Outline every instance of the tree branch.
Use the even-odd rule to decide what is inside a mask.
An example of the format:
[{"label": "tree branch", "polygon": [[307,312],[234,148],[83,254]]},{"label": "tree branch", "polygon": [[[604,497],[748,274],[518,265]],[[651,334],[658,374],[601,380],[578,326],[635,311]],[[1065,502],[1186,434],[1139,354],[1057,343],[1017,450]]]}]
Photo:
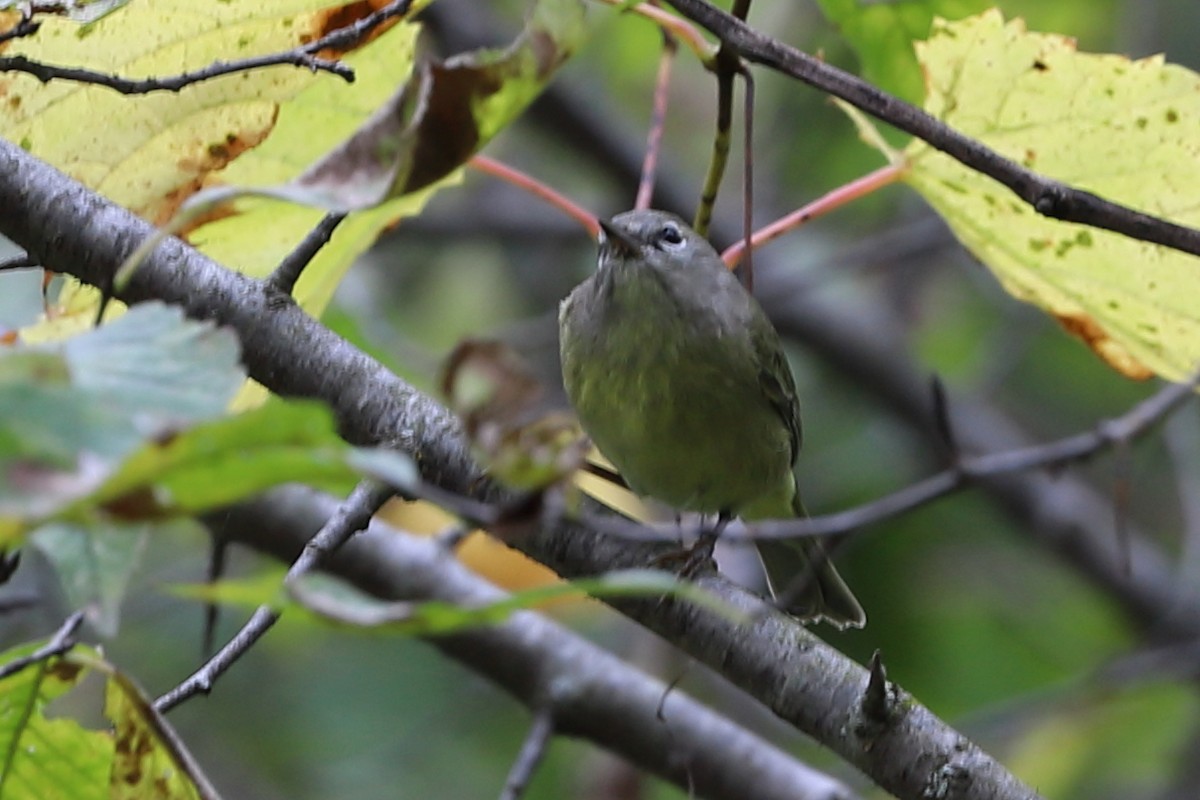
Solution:
[{"label": "tree branch", "polygon": [[[1091,458],[1108,449],[1123,448],[1161,422],[1184,402],[1191,399],[1200,383],[1200,372],[1186,383],[1168,384],[1155,394],[1137,404],[1121,416],[1102,421],[1091,430],[1046,443],[1000,452],[960,457],[948,468],[886,495],[842,511],[801,518],[732,523],[722,533],[722,542],[737,543],[847,534],[916,509],[933,501],[982,482],[1015,473],[1053,469]],[[679,538],[679,529],[666,530],[623,518],[587,517],[589,525],[607,534],[634,541],[673,541]],[[701,530],[689,532],[698,536]]]},{"label": "tree branch", "polygon": [[[1129,529],[1129,570],[1112,544],[1112,502],[1082,481],[1065,474],[1054,481],[1039,480],[1037,475],[1010,474],[984,479],[979,485],[1014,518],[1016,529],[1064,559],[1112,597],[1148,633],[1184,639],[1200,637],[1200,604],[1193,595],[1182,592],[1175,572],[1164,553],[1138,530]],[[760,300],[782,335],[798,338],[822,354],[842,375],[874,394],[890,411],[935,443],[940,443],[926,383],[918,378],[918,369],[900,342],[904,339],[881,314],[866,314],[858,307],[852,315],[844,309],[817,302],[802,290],[801,280],[776,269],[758,270]],[[957,444],[964,453],[1007,452],[1034,445],[1028,435],[1008,417],[985,402],[963,401],[950,405]]]},{"label": "tree branch", "polygon": [[[306,544],[284,577],[285,584],[293,582],[319,565],[357,532],[365,528],[372,516],[392,495],[392,491],[363,481],[336,510]],[[209,694],[215,681],[251,648],[278,620],[282,613],[268,606],[260,606],[227,645],[211,657],[190,677],[155,701],[154,706],[157,712],[165,714],[176,706],[199,693]]]},{"label": "tree branch", "polygon": [[968,167],[1001,182],[1042,215],[1105,229],[1200,256],[1200,231],[1149,215],[1037,174],[951,128],[924,111],[885,92],[859,78],[752,29],[742,21],[702,0],[668,0],[681,14],[708,30],[739,56],[786,74],[843,100],[865,112],[924,141]]},{"label": "tree branch", "polygon": [[[672,689],[533,611],[520,611],[500,624],[429,639],[430,645],[504,689],[531,710],[552,715],[555,733],[585,738],[686,789],[691,781],[700,797],[742,800],[748,786],[754,786],[756,800],[795,798],[850,800],[854,795],[839,782],[804,765],[772,745],[708,709],[678,689]],[[331,556],[322,567],[385,600],[436,600],[468,606],[495,603],[504,593],[465,568],[435,541],[405,535],[377,521]],[[337,507],[336,500],[301,487],[288,487],[222,512],[214,520],[224,535],[284,560],[293,559],[306,540]],[[661,701],[664,708],[661,720],[656,713]]]},{"label": "tree branch", "polygon": [[[906,713],[886,731],[860,738],[855,724],[868,678],[865,670],[753,595],[716,576],[699,581],[704,588],[756,620],[743,627],[720,615],[682,603],[626,601],[613,605],[729,678],[790,723],[824,743],[898,797],[916,800],[944,790],[943,798],[989,797],[995,800],[1029,800],[1038,796],[989,756],[912,699],[903,704]],[[189,316],[232,326],[240,336],[247,373],[277,393],[320,398],[332,407],[344,437],[358,444],[389,444],[414,456],[426,481],[450,491],[480,497],[500,497],[471,460],[457,421],[444,408],[419,392],[256,281],[224,269],[173,237],[160,243],[118,296],[127,303],[154,298],[180,305]],[[0,140],[0,198],[12,198],[0,220],[0,231],[45,263],[65,265],[84,282],[105,286],[116,267],[154,228],[7,142]],[[664,548],[609,539],[565,520],[551,530],[539,530],[518,546],[565,576],[575,577],[646,564],[662,554]]]},{"label": "tree branch", "polygon": [[0,72],[17,72],[30,75],[43,83],[59,80],[102,86],[127,95],[145,94],[157,91],[177,92],[190,85],[226,75],[273,66],[288,65],[333,73],[351,83],[354,79],[353,70],[340,62],[317,58],[300,47],[285,52],[225,62],[217,61],[203,68],[168,77],[133,79],[79,67],[67,67],[42,63],[20,55],[0,57]]},{"label": "tree branch", "polygon": [[267,282],[277,291],[290,295],[303,271],[324,245],[329,242],[338,226],[347,217],[345,213],[330,212],[326,214],[293,251],[286,256],[267,278]]},{"label": "tree branch", "polygon": [[83,621],[84,615],[83,611],[76,611],[67,617],[46,644],[28,655],[15,659],[0,666],[0,680],[10,677],[33,665],[62,654],[72,649],[76,643],[74,635]]},{"label": "tree branch", "polygon": [[19,38],[27,37],[37,33],[41,26],[41,21],[35,20],[31,17],[23,16],[12,28],[0,34],[0,44]]},{"label": "tree branch", "polygon": [[549,709],[535,709],[530,728],[507,778],[500,796],[500,800],[519,800],[544,757],[554,733],[555,724],[553,714]]}]

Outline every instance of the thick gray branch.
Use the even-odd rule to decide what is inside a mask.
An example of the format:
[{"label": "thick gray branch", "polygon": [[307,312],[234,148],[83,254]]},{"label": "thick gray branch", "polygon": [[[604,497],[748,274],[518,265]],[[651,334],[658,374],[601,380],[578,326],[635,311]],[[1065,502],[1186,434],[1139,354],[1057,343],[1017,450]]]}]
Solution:
[{"label": "thick gray branch", "polygon": [[[916,702],[905,697],[887,724],[859,719],[859,704],[869,679],[865,670],[756,597],[716,577],[702,580],[706,589],[758,619],[752,626],[734,624],[724,617],[678,603],[623,603],[618,608],[721,673],[786,719],[847,759],[896,796],[915,800],[935,796],[946,799],[1027,800],[1038,796],[995,761]],[[321,398],[332,407],[347,438],[360,443],[392,443],[415,457],[426,479],[452,491],[478,493],[483,485],[450,413],[301,312],[286,298],[265,291],[261,284],[230,272],[173,238],[157,247],[120,297],[128,302],[156,298],[181,305],[191,317],[216,320],[237,330],[249,374],[275,392]],[[42,263],[97,285],[107,285],[115,266],[153,229],[134,215],[101,198],[8,142],[0,142],[0,230]],[[614,541],[566,522],[521,542],[521,548],[566,576],[594,574],[625,566],[644,566],[661,548]]]},{"label": "thick gray branch", "polygon": [[[502,624],[430,639],[430,644],[513,695],[532,711],[550,714],[555,732],[588,739],[639,766],[703,797],[736,800],[752,796],[758,800],[852,800],[852,793],[837,781],[798,762],[778,748],[701,705],[686,694],[644,674],[614,656],[534,612],[517,612]],[[374,523],[328,558],[327,568],[376,596],[391,600],[436,600],[463,605],[496,603],[505,593],[472,573],[432,540],[406,536],[379,523]],[[218,514],[220,534],[272,554],[285,561],[292,560],[335,509],[338,501],[300,487],[288,487]]]}]

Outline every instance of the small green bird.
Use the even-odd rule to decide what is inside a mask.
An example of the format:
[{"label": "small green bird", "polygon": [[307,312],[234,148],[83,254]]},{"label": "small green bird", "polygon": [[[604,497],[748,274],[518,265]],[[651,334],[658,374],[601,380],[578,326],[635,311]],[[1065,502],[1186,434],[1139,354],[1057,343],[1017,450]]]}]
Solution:
[{"label": "small green bird", "polygon": [[[775,329],[759,305],[729,271],[712,245],[672,213],[635,209],[601,223],[598,271],[565,298],[559,309],[560,354],[566,391],[585,431],[635,492],[655,498],[679,510],[739,516],[747,520],[800,516],[804,513],[792,468],[801,444],[801,425],[794,381]],[[804,620],[824,620],[840,628],[864,626],[865,612],[815,539],[758,542],[772,592],[782,592],[811,564],[813,574],[786,610]]]}]

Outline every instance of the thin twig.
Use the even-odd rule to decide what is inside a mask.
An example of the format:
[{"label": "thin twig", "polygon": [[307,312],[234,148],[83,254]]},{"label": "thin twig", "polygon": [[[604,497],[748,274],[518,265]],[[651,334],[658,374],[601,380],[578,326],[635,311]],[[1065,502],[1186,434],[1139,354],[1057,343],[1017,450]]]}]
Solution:
[{"label": "thin twig", "polygon": [[970,168],[1004,184],[1039,213],[1051,218],[1084,224],[1121,233],[1132,238],[1164,245],[1185,252],[1200,256],[1200,231],[1143,213],[1039,175],[956,130],[926,112],[883,91],[861,79],[750,28],[740,20],[702,0],[669,0],[671,6],[718,37],[722,44],[749,61],[759,63],[804,82],[845,101],[863,111],[918,138]]},{"label": "thin twig", "polygon": [[291,295],[296,283],[303,271],[323,246],[328,243],[337,227],[348,214],[339,212],[330,212],[309,232],[301,243],[290,253],[280,263],[266,279],[268,286],[284,294]]},{"label": "thin twig", "polygon": [[0,667],[0,680],[6,679],[32,665],[63,654],[75,646],[74,634],[82,622],[84,615],[82,611],[76,611],[65,619],[48,643],[26,656],[18,658]]},{"label": "thin twig", "polygon": [[722,46],[713,60],[711,67],[716,76],[718,92],[716,126],[708,170],[705,176],[699,203],[693,218],[692,226],[701,236],[708,236],[713,210],[728,161],[731,145],[732,131],[733,83],[739,67],[738,56],[731,50]]},{"label": "thin twig", "polygon": [[327,49],[343,51],[353,46],[371,31],[391,18],[406,14],[413,0],[398,0],[344,28],[338,29],[316,40],[286,51],[231,61],[218,61],[200,69],[165,78],[130,79],[86,69],[44,64],[19,55],[0,58],[0,72],[9,71],[27,73],[44,83],[57,79],[104,86],[124,94],[142,94],[157,91],[177,92],[189,85],[225,75],[273,66],[291,65],[334,74],[349,82],[354,82],[354,71],[341,62],[317,57],[316,53]]},{"label": "thin twig", "polygon": [[[673,725],[674,720],[668,721],[666,707],[668,701],[674,693],[682,693],[680,685],[687,676],[695,662],[689,659],[684,661],[681,668],[665,686],[658,701],[655,712],[655,719],[661,724],[666,736],[670,740],[674,738]],[[695,778],[692,767],[690,762],[686,761],[681,765],[686,779],[687,796],[692,799],[696,793]]]},{"label": "thin twig", "polygon": [[754,195],[753,190],[753,119],[755,99],[755,83],[751,71],[739,63],[739,72],[744,82],[743,160],[742,239],[745,249],[745,258],[741,268],[741,281],[748,292],[753,292],[753,273],[752,252]]},{"label": "thin twig", "polygon": [[957,461],[961,452],[949,414],[949,403],[944,384],[938,376],[934,375],[930,381],[934,428],[937,434],[938,442],[944,449],[946,454],[950,460]]},{"label": "thin twig", "polygon": [[661,148],[669,96],[671,70],[678,50],[678,42],[668,29],[662,28],[662,49],[658,72],[656,76],[652,115],[637,193],[634,205],[634,209],[648,209],[651,205],[657,170],[658,158]]},{"label": "thin twig", "polygon": [[[1057,467],[1089,458],[1142,436],[1193,395],[1200,382],[1199,373],[1186,383],[1168,385],[1121,416],[1100,422],[1092,430],[1043,444],[1001,452],[963,458],[945,470],[875,500],[841,512],[807,518],[758,522],[744,525],[730,525],[722,534],[722,542],[743,543],[769,539],[783,539],[844,534],[901,514],[973,484],[1012,473]],[[619,517],[588,514],[586,524],[605,534],[636,541],[673,541],[679,532],[652,527]]]},{"label": "thin twig", "polygon": [[500,795],[500,800],[519,800],[544,757],[554,731],[554,721],[552,712],[547,709],[538,709],[534,715],[530,729],[506,779],[504,787]]},{"label": "thin twig", "polygon": [[[228,552],[228,541],[218,533],[213,533],[210,538],[210,549],[209,560],[205,578],[208,584],[214,584],[224,575]],[[206,658],[211,657],[215,643],[216,630],[220,620],[221,605],[214,601],[210,601],[205,604],[205,614],[202,635],[201,657]]]},{"label": "thin twig", "polygon": [[[292,583],[318,565],[324,557],[338,548],[356,532],[366,527],[374,513],[394,494],[393,490],[368,481],[361,482],[316,535],[311,539],[289,569],[284,579],[285,585]],[[183,682],[156,700],[153,706],[163,714],[198,693],[208,693],[217,679],[269,630],[279,618],[280,613],[268,606],[260,606],[250,619],[226,645]]]},{"label": "thin twig", "polygon": [[580,223],[594,239],[599,233],[599,226],[593,214],[542,182],[516,169],[483,155],[475,155],[468,162],[471,167],[504,180],[527,191],[533,195],[546,201]]},{"label": "thin twig", "polygon": [[[750,249],[755,249],[813,219],[843,206],[850,202],[900,180],[904,174],[904,168],[893,165],[888,165],[831,191],[759,230],[752,236]],[[736,266],[748,251],[744,238],[729,247],[722,254],[723,260],[731,267]]]},{"label": "thin twig", "polygon": [[307,46],[284,52],[231,61],[217,61],[203,68],[164,78],[131,79],[83,68],[58,66],[38,62],[21,55],[0,57],[0,72],[18,72],[28,74],[45,83],[55,80],[66,80],[84,84],[102,86],[127,95],[143,94],[158,91],[177,92],[190,85],[230,74],[273,66],[288,65],[307,68],[313,71],[327,71],[352,83],[354,79],[353,70],[340,62],[316,58],[307,52]]},{"label": "thin twig", "polygon": [[[940,473],[900,491],[847,511],[810,519],[768,522],[746,527],[745,536],[754,539],[825,535],[848,532],[908,510],[970,484],[1012,473],[1055,467],[1090,458],[1103,451],[1128,443],[1145,434],[1193,395],[1200,382],[1200,372],[1186,382],[1168,385],[1120,416],[1101,422],[1092,430],[1047,443],[1000,453],[966,457]],[[742,538],[736,530],[726,534],[729,541]]]},{"label": "thin twig", "polygon": [[36,33],[40,28],[42,24],[40,20],[35,20],[27,16],[19,20],[17,24],[8,30],[0,33],[0,44],[15,39],[30,36]]}]

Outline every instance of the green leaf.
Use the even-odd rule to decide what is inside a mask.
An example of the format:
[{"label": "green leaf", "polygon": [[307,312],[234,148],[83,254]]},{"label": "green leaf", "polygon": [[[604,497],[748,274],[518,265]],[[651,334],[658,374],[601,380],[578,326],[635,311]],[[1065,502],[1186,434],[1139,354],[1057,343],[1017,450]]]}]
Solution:
[{"label": "green leaf", "polygon": [[282,483],[299,482],[340,493],[348,492],[364,472],[398,487],[414,487],[420,479],[412,462],[401,453],[353,449],[337,435],[330,412],[321,403],[274,400],[251,412],[224,418],[224,409],[243,380],[236,341],[230,333],[184,319],[179,309],[145,303],[105,326],[61,344],[0,351],[0,495],[0,547],[17,541],[24,533],[41,528],[33,540],[56,568],[72,606],[86,608],[91,621],[102,635],[115,635],[120,605],[136,567],[145,536],[168,522],[236,501]]},{"label": "green leaf", "polygon": [[139,303],[126,314],[86,334],[68,339],[61,347],[73,384],[91,395],[102,406],[171,424],[207,419],[222,415],[246,377],[240,363],[240,344],[232,330],[185,319],[181,308],[156,302]]},{"label": "green leaf", "polygon": [[40,529],[31,537],[32,544],[44,554],[54,567],[66,597],[68,607],[84,609],[87,619],[101,636],[112,637],[118,632],[120,607],[131,579],[139,564],[149,531],[147,526],[118,526],[107,524],[94,525],[87,529],[65,524],[53,524]]},{"label": "green leaf", "polygon": [[[7,382],[0,376],[0,464],[6,480],[0,480],[0,511],[9,502],[31,500],[27,494],[29,481],[37,480],[43,470],[70,472],[74,469],[80,456],[85,453],[100,458],[117,458],[140,439],[131,419],[112,409],[97,405],[93,396],[70,387],[21,381]],[[48,360],[62,366],[61,359],[49,355]],[[0,355],[0,365],[8,360]]]},{"label": "green leaf", "polygon": [[267,404],[255,410],[196,427],[165,440],[149,442],[123,462],[94,493],[63,514],[72,514],[101,505],[111,514],[128,520],[190,514],[236,501],[283,483],[297,481],[334,491],[348,491],[358,479],[347,463],[351,448],[337,436],[329,409],[317,402],[286,401],[273,397]]},{"label": "green leaf", "polygon": [[90,526],[112,522],[152,521],[193,514],[240,500],[283,483],[300,482],[335,493],[347,493],[365,471],[398,487],[414,486],[419,477],[409,458],[400,453],[353,449],[337,436],[329,410],[319,403],[288,401],[272,398],[264,407],[146,443],[118,464],[90,464],[78,473],[37,475],[22,461],[12,466],[9,473],[21,476],[7,502],[0,505],[0,530],[11,538],[21,530],[59,520]]},{"label": "green leaf", "polygon": [[[40,800],[59,797],[83,800],[108,798],[108,775],[114,752],[112,739],[104,732],[87,729],[76,720],[66,717],[47,718],[46,711],[50,702],[77,687],[90,670],[69,659],[55,658],[30,666],[0,682],[0,788],[0,796],[8,800]],[[28,655],[45,643],[39,642],[6,651],[0,658],[0,665]]]},{"label": "green leaf", "polygon": [[353,449],[337,435],[329,410],[319,403],[272,400],[255,411],[225,418],[225,408],[243,381],[236,339],[229,332],[184,319],[179,309],[147,302],[107,325],[61,344],[0,350],[0,497],[0,546],[39,528],[33,541],[56,568],[71,606],[84,608],[100,634],[115,635],[121,602],[133,575],[146,535],[170,521],[236,501],[282,483],[297,481],[339,493],[347,493],[365,472],[398,487],[414,487],[420,479],[411,461],[400,453]]},{"label": "green leaf", "polygon": [[137,685],[125,674],[110,668],[105,696],[105,715],[113,722],[114,754],[109,785],[112,800],[138,800],[161,797],[182,800],[211,796],[212,792],[201,793],[197,784],[206,781],[187,752],[164,740],[161,731],[166,723],[153,709],[151,702]]},{"label": "green leaf", "polygon": [[[88,799],[197,798],[203,796],[196,785],[210,786],[178,741],[170,744],[162,737],[167,725],[133,681],[104,660],[97,651],[78,644],[67,653],[34,664],[0,682],[0,796],[7,800]],[[65,695],[89,691],[83,680],[92,674],[104,679],[104,714],[113,724],[112,730],[92,730],[60,711],[51,718],[46,717],[51,702]],[[31,653],[44,644],[40,642],[15,648],[0,655],[0,666]],[[74,697],[75,702],[63,707],[69,710],[82,704]]]},{"label": "green leaf", "polygon": [[116,464],[147,439],[168,438],[181,425],[221,415],[244,379],[236,337],[229,331],[186,319],[178,308],[146,302],[118,320],[57,345],[20,346],[0,351],[0,492],[0,539],[22,528],[21,520],[37,519],[96,489]]},{"label": "green leaf", "polygon": [[[103,86],[67,81],[44,83],[31,75],[7,72],[0,80],[8,106],[0,119],[0,134],[11,141],[28,140],[30,153],[58,167],[95,190],[157,223],[169,218],[182,198],[197,188],[210,175],[275,132],[281,107],[313,83],[329,83],[348,89],[343,80],[309,70],[284,66],[242,72],[189,86],[176,93],[125,95]],[[154,4],[138,3],[87,26],[88,35],[81,37],[79,26],[59,17],[42,16],[39,34],[6,42],[5,56],[23,56],[40,63],[65,64],[131,78],[178,75],[220,62],[290,50],[325,33],[338,3],[327,0],[228,0],[207,4],[200,14],[189,0],[160,0]]]},{"label": "green leaf", "polygon": [[223,580],[207,583],[174,584],[166,588],[170,594],[183,598],[210,604],[220,603],[232,606],[252,609],[263,605],[279,611],[291,604],[283,588],[283,581],[287,571],[285,567],[276,565],[263,567],[257,574],[247,578]]},{"label": "green leaf", "polygon": [[366,628],[412,636],[444,635],[458,630],[503,622],[514,612],[569,598],[596,597],[671,597],[689,601],[741,622],[746,616],[691,582],[682,580],[672,573],[653,570],[623,570],[596,577],[546,585],[518,592],[492,602],[468,606],[434,600],[419,602],[385,602],[364,594],[342,583],[317,575],[306,576],[290,590],[290,596],[280,594],[282,580],[280,572],[273,571],[245,580],[222,581],[212,584],[175,586],[171,590],[174,594],[210,603],[223,603],[247,607],[266,605],[279,610],[297,605],[319,619],[356,628]]},{"label": "green leaf", "polygon": [[[232,331],[185,319],[180,309],[157,302],[143,303],[123,317],[60,344],[0,349],[0,464],[11,459],[26,459],[25,466],[69,467],[82,453],[110,460],[122,456],[148,436],[158,435],[181,423],[221,415],[245,377],[239,362],[239,345]],[[5,501],[6,488],[0,488],[0,506]]]}]

